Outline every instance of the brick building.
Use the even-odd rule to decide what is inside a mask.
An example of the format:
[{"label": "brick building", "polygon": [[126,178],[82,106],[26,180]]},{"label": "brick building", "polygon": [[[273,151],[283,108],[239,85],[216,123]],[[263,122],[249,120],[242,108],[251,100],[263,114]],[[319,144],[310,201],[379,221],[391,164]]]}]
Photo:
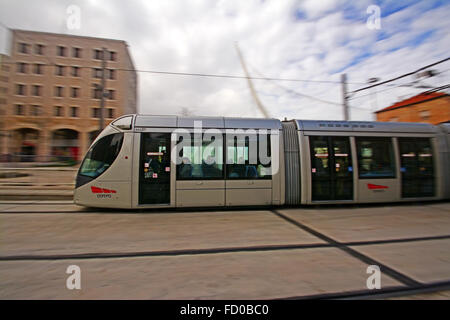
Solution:
[{"label": "brick building", "polygon": [[435,124],[450,122],[450,97],[448,94],[441,92],[425,92],[418,95],[396,103],[390,106],[375,112],[376,113],[377,121],[420,122]]},{"label": "brick building", "polygon": [[1,131],[0,154],[9,158],[14,155],[15,161],[46,161],[67,158],[79,160],[98,133],[99,127],[101,90],[97,88],[101,84],[103,47],[106,49],[105,102],[104,111],[105,125],[118,116],[130,113],[136,113],[137,103],[137,77],[127,45],[125,41],[70,35],[18,30],[11,30],[12,34],[11,52],[9,56],[2,56],[0,62],[0,93]]}]

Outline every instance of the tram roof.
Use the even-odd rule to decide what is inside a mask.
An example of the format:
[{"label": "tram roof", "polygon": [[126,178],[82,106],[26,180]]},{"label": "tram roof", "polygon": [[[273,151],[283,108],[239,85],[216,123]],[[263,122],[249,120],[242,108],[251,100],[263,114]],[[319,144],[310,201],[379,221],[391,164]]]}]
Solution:
[{"label": "tram roof", "polygon": [[215,117],[193,117],[171,116],[164,116],[142,115],[137,114],[135,118],[135,127],[159,127],[182,128],[194,128],[195,122],[201,122],[202,128],[235,129],[281,129],[281,124],[280,120],[276,119],[250,118]]},{"label": "tram roof", "polygon": [[337,121],[303,120],[295,120],[298,130],[305,131],[342,131],[365,132],[392,132],[415,133],[433,133],[437,132],[437,127],[433,125],[424,123],[391,122],[381,122],[359,121]]},{"label": "tram roof", "polygon": [[[136,114],[134,127],[185,128],[194,128],[195,122],[201,122],[202,128],[235,129],[281,129],[281,121],[277,119],[253,118],[219,117],[200,117],[202,116],[189,117],[170,115],[150,115]],[[295,120],[298,130],[305,131],[333,131],[374,132],[392,132],[415,133],[434,133],[438,131],[437,127],[433,125],[424,123],[390,122],[360,121],[340,121],[318,120],[299,120]]]}]

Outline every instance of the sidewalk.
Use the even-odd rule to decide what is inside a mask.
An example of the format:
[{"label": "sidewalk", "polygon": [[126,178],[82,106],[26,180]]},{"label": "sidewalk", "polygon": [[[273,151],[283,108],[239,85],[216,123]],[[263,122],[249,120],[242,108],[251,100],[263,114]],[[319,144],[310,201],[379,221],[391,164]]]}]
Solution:
[{"label": "sidewalk", "polygon": [[[77,169],[73,167],[41,167],[31,168],[27,167],[19,168],[15,167],[7,168],[0,168],[3,178],[0,179],[0,201],[5,200],[72,200],[76,171]],[[17,173],[24,174],[21,176],[13,176]]]},{"label": "sidewalk", "polygon": [[0,189],[0,201],[5,200],[73,200],[73,190],[67,190],[59,189],[61,190],[47,189],[40,189],[22,188],[20,189]]}]

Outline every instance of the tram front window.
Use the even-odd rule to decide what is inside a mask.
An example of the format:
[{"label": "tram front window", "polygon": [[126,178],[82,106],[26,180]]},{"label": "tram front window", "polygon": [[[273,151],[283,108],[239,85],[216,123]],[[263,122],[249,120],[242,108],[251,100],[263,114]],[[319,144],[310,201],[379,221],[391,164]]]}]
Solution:
[{"label": "tram front window", "polygon": [[110,167],[116,158],[121,148],[123,140],[123,133],[118,133],[103,137],[90,149],[86,155],[84,160],[80,168],[79,175],[86,176],[92,178],[98,177]]}]

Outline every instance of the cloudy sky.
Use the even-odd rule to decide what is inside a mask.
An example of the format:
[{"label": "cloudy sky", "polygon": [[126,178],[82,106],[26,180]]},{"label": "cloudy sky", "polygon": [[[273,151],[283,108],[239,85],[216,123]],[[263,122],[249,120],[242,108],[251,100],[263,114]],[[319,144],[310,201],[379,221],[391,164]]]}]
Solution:
[{"label": "cloudy sky", "polygon": [[[273,118],[323,119],[338,120],[343,119],[342,106],[341,74],[346,72],[350,91],[364,86],[368,79],[375,77],[384,80],[406,73],[450,56],[450,2],[429,0],[420,1],[398,0],[389,1],[367,0],[352,1],[334,0],[277,0],[271,1],[253,0],[229,1],[197,0],[181,1],[169,0],[123,1],[79,0],[59,1],[0,0],[0,29],[1,51],[5,52],[7,40],[4,26],[20,29],[121,39],[128,43],[137,70],[146,70],[243,76],[243,71],[235,47],[237,41],[245,59],[251,76],[302,80],[306,81],[278,81],[254,80],[254,87],[260,99]],[[208,115],[261,117],[245,79],[236,79],[167,75],[139,72],[139,112],[151,114],[179,114],[183,112],[195,115]],[[375,111],[426,89],[398,85],[410,84],[415,78],[410,77],[353,95],[350,104],[351,120],[372,120]],[[434,67],[440,74],[432,78],[422,80],[415,86],[439,86],[449,83],[450,61]],[[67,26],[67,9],[71,4],[80,8],[81,25],[79,29],[69,30]],[[379,6],[381,15],[379,29],[373,28],[376,12],[367,10],[370,5]]]}]

